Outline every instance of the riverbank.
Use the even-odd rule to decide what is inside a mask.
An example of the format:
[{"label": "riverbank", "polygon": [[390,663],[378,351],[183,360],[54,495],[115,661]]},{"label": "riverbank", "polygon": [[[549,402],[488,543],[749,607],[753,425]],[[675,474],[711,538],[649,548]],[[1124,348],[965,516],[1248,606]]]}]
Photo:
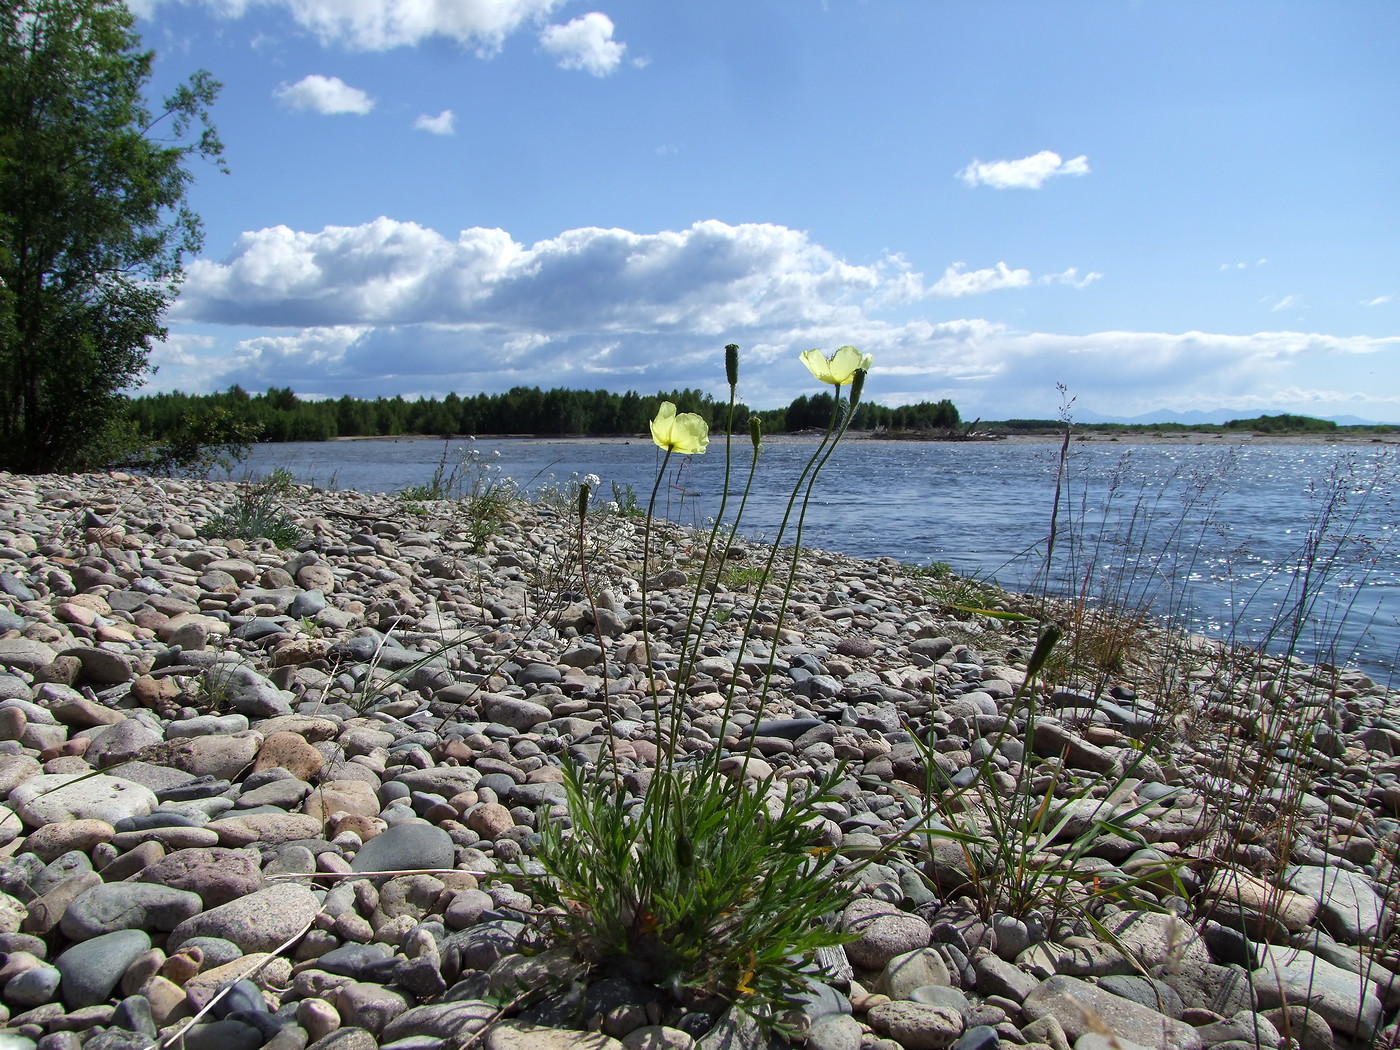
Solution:
[{"label": "riverbank", "polygon": [[[1113,432],[1078,429],[1073,435],[1072,441],[1135,445],[1161,445],[1166,444],[1244,446],[1298,446],[1307,447],[1333,445],[1366,447],[1400,445],[1400,434],[1335,434],[1319,433],[1297,434],[1272,434],[1243,431],[1153,431],[1118,434]],[[542,437],[535,435],[436,435],[414,434],[389,436],[352,436],[331,438],[334,442],[471,440],[489,444],[493,440],[531,439],[540,442],[614,444],[627,444],[651,440],[646,435],[601,437]],[[1057,445],[1063,443],[1063,433],[1023,433],[979,435],[969,439],[898,437],[876,432],[848,431],[843,441],[929,441],[953,445],[970,442],[992,441],[1015,445]],[[820,433],[764,435],[764,442],[807,442],[820,438]]]},{"label": "riverbank", "polygon": [[[645,983],[570,984],[567,945],[553,952],[529,886],[540,823],[564,818],[563,763],[598,762],[609,740],[632,788],[644,783],[658,752],[647,714],[654,679],[684,721],[680,745],[695,754],[756,739],[759,772],[799,786],[846,762],[839,792],[812,827],[816,846],[838,850],[852,876],[849,906],[835,920],[853,936],[801,1011],[811,1048],[1089,1046],[1101,1026],[1128,1046],[1277,1046],[1286,1035],[1317,1047],[1388,1039],[1400,1000],[1390,928],[1400,793],[1400,716],[1394,696],[1361,674],[1227,652],[1208,642],[1134,630],[1122,669],[1017,696],[1039,625],[959,610],[907,565],[814,552],[804,555],[783,633],[739,651],[737,631],[753,602],[776,607],[751,574],[731,572],[715,583],[716,616],[695,675],[678,697],[642,654],[639,522],[597,515],[588,533],[597,611],[579,597],[568,506],[511,502],[483,528],[460,504],[291,487],[267,496],[303,536],[293,548],[219,537],[213,523],[246,491],[232,484],[95,475],[0,479],[0,946],[6,1029],[47,1049],[145,1047],[174,1035],[225,986],[233,991],[183,1036],[187,1048],[455,1049],[489,1024],[484,1047],[759,1047],[763,1040],[708,1004],[681,1004]],[[680,646],[700,543],[689,531],[665,526],[656,582],[645,591],[657,655]],[[929,805],[962,839],[884,853],[934,785]],[[1025,871],[1048,873],[1029,901],[1010,893]],[[731,683],[742,702],[728,725],[715,714]],[[754,714],[770,654],[776,674],[760,720]],[[1041,615],[1042,605],[1002,594],[1005,611]],[[734,567],[759,566],[764,547],[750,543]]]}]

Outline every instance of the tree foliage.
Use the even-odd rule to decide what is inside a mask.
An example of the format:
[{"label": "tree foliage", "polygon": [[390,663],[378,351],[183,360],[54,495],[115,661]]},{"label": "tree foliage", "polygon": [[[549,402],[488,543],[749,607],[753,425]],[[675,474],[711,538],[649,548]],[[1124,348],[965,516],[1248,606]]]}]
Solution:
[{"label": "tree foliage", "polygon": [[163,338],[162,316],[177,292],[183,256],[199,250],[200,222],[186,204],[193,157],[222,161],[222,147],[207,112],[220,87],[205,71],[196,72],[153,114],[142,99],[154,54],[140,50],[132,16],[120,0],[6,0],[0,7],[0,468],[25,472],[88,469],[124,457],[130,436],[123,411],[124,392],[152,370],[148,359],[153,342]]},{"label": "tree foliage", "polygon": [[[251,395],[236,385],[221,393],[194,396],[178,392],[133,397],[126,416],[142,442],[172,444],[191,418],[219,421],[227,432],[231,423],[243,423],[242,435],[255,434],[263,441],[311,441],[342,437],[479,434],[546,436],[627,436],[648,434],[649,423],[663,399],[675,403],[679,411],[696,413],[721,428],[729,406],[700,391],[688,388],[650,394],[517,387],[503,393],[407,400],[400,396],[362,400],[346,395],[334,400],[302,400],[289,388],[270,387],[264,394]],[[855,430],[946,431],[959,425],[958,409],[949,401],[894,407],[862,404],[851,425]],[[743,403],[735,404],[734,431],[746,433],[751,414],[761,418],[763,433],[774,434],[826,428],[835,402],[830,394],[801,395],[787,407],[753,412]]]},{"label": "tree foliage", "polygon": [[1226,430],[1245,430],[1263,433],[1310,433],[1329,432],[1337,430],[1338,424],[1333,421],[1297,414],[1282,413],[1274,415],[1267,414],[1252,418],[1230,420],[1222,425]]}]

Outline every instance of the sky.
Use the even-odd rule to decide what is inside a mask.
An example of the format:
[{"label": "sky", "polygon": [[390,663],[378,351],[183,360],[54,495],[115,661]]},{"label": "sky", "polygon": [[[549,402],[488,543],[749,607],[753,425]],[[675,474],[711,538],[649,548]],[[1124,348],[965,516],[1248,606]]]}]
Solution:
[{"label": "sky", "polygon": [[1229,417],[1279,412],[1400,423],[1400,5],[1390,0],[1075,0],[703,0],[130,0],[144,44],[157,52],[153,97],[203,67],[224,85],[212,113],[226,146],[228,174],[197,160],[189,201],[205,222],[203,252],[191,259],[146,391],[291,388],[303,397],[464,395],[529,386],[652,392],[690,386],[724,396],[723,346],[742,346],[741,400],[766,409],[819,390],[797,354],[851,344],[875,358],[865,397],[891,405],[950,398],[966,419],[1055,418],[1069,397],[1076,419]]}]

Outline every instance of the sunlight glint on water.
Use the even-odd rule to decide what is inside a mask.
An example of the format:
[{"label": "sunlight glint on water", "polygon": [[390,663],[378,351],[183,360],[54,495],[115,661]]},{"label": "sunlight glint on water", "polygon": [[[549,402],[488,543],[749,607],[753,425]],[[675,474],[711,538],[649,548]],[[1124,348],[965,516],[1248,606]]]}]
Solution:
[{"label": "sunlight glint on water", "polygon": [[[1327,574],[1314,573],[1309,593],[1322,595],[1301,622],[1297,653],[1357,663],[1382,682],[1389,681],[1400,650],[1400,560],[1390,488],[1369,492],[1377,464],[1393,485],[1397,461],[1393,448],[1261,445],[1240,447],[1135,445],[1098,441],[1072,444],[1056,555],[1057,569],[1078,584],[1092,562],[1103,587],[1121,589],[1124,575],[1134,575],[1130,598],[1155,579],[1158,606],[1195,630],[1257,643],[1300,598],[1294,580],[1312,531],[1331,501],[1330,530],[1311,564],[1329,555],[1332,543],[1346,535]],[[912,564],[946,561],[960,574],[988,577],[1011,589],[1027,589],[1042,572],[1059,447],[1047,444],[933,443],[849,440],[838,447],[813,496],[803,544],[864,557],[890,556]],[[259,445],[244,467],[258,473],[285,466],[300,480],[368,491],[393,491],[429,480],[445,448],[441,440],[386,440]],[[604,442],[484,438],[450,443],[451,458],[475,447],[521,485],[536,487],[592,472],[604,478],[600,496],[607,499],[611,483],[630,484],[643,502],[657,470],[656,448],[648,441]],[[771,538],[811,442],[805,439],[767,439],[743,531],[753,538]],[[704,457],[686,457],[664,483],[658,509],[688,524],[702,524],[717,504],[723,469],[723,444],[716,439]],[[735,438],[735,467],[747,469],[749,442]],[[1330,477],[1342,477],[1345,501],[1331,499]],[[1288,638],[1273,638],[1270,649],[1284,650]]]}]

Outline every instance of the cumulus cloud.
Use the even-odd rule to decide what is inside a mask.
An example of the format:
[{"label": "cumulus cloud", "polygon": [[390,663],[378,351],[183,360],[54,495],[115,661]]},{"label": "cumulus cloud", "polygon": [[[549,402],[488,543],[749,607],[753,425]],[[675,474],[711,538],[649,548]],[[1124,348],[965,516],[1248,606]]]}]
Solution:
[{"label": "cumulus cloud", "polygon": [[1096,281],[1102,279],[1103,275],[1092,271],[1080,277],[1077,268],[1071,267],[1059,273],[1043,275],[1037,279],[1037,283],[1043,285],[1050,285],[1059,284],[1068,285],[1077,289],[1082,289]]},{"label": "cumulus cloud", "polygon": [[413,126],[415,130],[420,130],[441,136],[449,136],[455,133],[454,123],[455,115],[451,109],[446,109],[436,116],[424,115],[417,116]]},{"label": "cumulus cloud", "polygon": [[157,379],[167,388],[220,389],[235,381],[250,389],[289,385],[300,393],[334,396],[506,389],[519,385],[651,390],[689,386],[722,393],[722,346],[731,340],[744,347],[744,398],[763,408],[812,390],[795,357],[800,350],[854,344],[877,360],[866,395],[889,404],[950,396],[968,418],[1046,417],[1054,414],[1057,382],[1067,382],[1082,408],[1126,416],[1164,407],[1258,406],[1262,410],[1304,410],[1283,398],[1287,391],[1353,389],[1396,401],[1336,407],[1308,401],[1312,414],[1351,412],[1379,419],[1400,419],[1400,338],[1345,337],[1286,331],[1242,335],[1115,331],[1068,334],[1024,329],[992,318],[919,316],[920,309],[998,288],[1079,287],[1098,276],[1071,269],[1041,276],[1003,264],[978,271],[954,265],[931,286],[899,255],[853,265],[802,232],[778,225],[701,222],[682,230],[646,233],[596,228],[573,229],[533,243],[520,243],[504,230],[476,228],[450,235],[411,223],[382,218],[362,225],[306,231],[274,226],[242,234],[225,258],[194,260],[170,320],[176,340]]},{"label": "cumulus cloud", "polygon": [[420,225],[382,218],[363,225],[302,232],[279,226],[242,234],[224,261],[193,261],[177,308],[183,318],[227,324],[295,325],[368,324],[485,324],[547,332],[575,330],[683,330],[715,334],[792,317],[833,319],[858,313],[863,299],[880,292],[885,279],[879,266],[851,266],[798,231],[771,224],[728,225],[717,221],[698,222],[686,230],[641,234],[619,229],[577,228],[526,247],[499,229],[472,228],[451,239]]},{"label": "cumulus cloud", "polygon": [[347,113],[362,115],[370,113],[375,103],[366,92],[348,85],[338,77],[311,74],[292,85],[283,84],[273,94],[288,107],[294,110],[308,110],[328,115]]},{"label": "cumulus cloud", "polygon": [[1000,160],[986,163],[975,160],[956,175],[969,186],[984,185],[999,189],[1039,189],[1048,179],[1058,176],[1082,176],[1090,172],[1087,156],[1083,155],[1064,161],[1058,153],[1047,150],[1016,160]]},{"label": "cumulus cloud", "polygon": [[[419,44],[433,36],[446,39],[485,55],[495,54],[512,33],[545,20],[565,0],[202,0],[203,5],[224,17],[239,18],[253,5],[282,7],[299,26],[315,35],[323,45],[366,51],[379,51]],[[143,18],[152,15],[161,0],[133,0],[133,10]]]},{"label": "cumulus cloud", "polygon": [[590,12],[565,24],[547,26],[540,35],[540,42],[545,51],[556,57],[560,68],[585,71],[596,77],[604,77],[615,71],[621,62],[627,45],[613,40],[614,24],[608,16],[598,12]]},{"label": "cumulus cloud", "polygon": [[1024,269],[1011,270],[1004,262],[998,262],[995,267],[966,272],[964,263],[958,261],[947,268],[942,278],[929,289],[930,294],[937,297],[959,298],[1003,289],[1025,287],[1032,283],[1031,271]]}]

